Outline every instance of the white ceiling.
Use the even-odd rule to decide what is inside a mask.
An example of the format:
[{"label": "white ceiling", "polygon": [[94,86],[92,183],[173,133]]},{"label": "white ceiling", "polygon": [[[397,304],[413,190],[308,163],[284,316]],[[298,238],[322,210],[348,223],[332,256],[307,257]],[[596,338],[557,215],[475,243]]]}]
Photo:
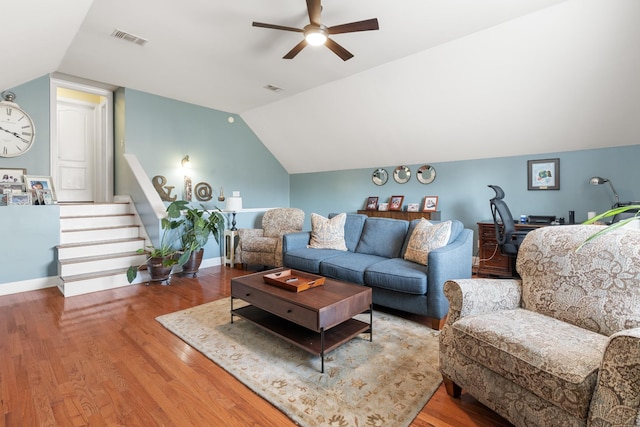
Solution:
[{"label": "white ceiling", "polygon": [[[302,39],[299,33],[251,27],[252,20],[300,28],[309,23],[304,0],[56,0],[0,0],[3,4],[3,33],[10,32],[19,43],[2,43],[0,53],[5,58],[16,58],[0,72],[0,88],[11,87],[51,72],[59,72],[112,85],[134,89],[241,115],[290,173],[450,160],[479,156],[467,141],[456,141],[453,117],[465,114],[469,100],[456,106],[461,111],[442,114],[438,125],[425,128],[425,117],[420,114],[421,103],[409,96],[422,81],[446,112],[450,99],[462,100],[461,90],[474,97],[480,89],[473,86],[474,75],[492,72],[482,67],[486,59],[494,68],[502,59],[490,50],[487,58],[470,58],[469,51],[479,52],[469,40],[483,33],[483,43],[497,43],[500,50],[505,42],[492,38],[492,29],[515,25],[544,36],[545,28],[530,28],[547,22],[521,18],[561,4],[566,0],[369,0],[324,0],[322,22],[329,26],[377,17],[381,30],[337,35],[332,38],[356,56],[345,63],[325,47],[306,47],[293,61],[280,58]],[[149,40],[143,47],[109,36],[117,28]],[[440,155],[427,157],[420,149],[429,138],[437,138]],[[457,88],[451,87],[452,63],[461,68]],[[467,43],[463,57],[451,58],[459,50],[448,48],[454,43]],[[490,141],[492,135],[477,128],[480,139]],[[345,148],[344,143],[350,144],[338,161],[332,152]],[[263,88],[271,84],[284,89],[276,93]],[[432,84],[439,79],[445,82],[444,88]],[[436,60],[449,64],[438,70]],[[313,166],[304,160],[313,155]],[[309,106],[312,114],[304,114]],[[445,88],[455,93],[441,92]]]}]

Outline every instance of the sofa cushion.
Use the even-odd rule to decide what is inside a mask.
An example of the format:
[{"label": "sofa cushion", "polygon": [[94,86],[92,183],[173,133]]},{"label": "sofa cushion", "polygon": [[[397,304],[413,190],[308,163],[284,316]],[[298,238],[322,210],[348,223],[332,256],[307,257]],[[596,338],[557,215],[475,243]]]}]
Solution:
[{"label": "sofa cushion", "polygon": [[374,255],[346,252],[339,256],[328,258],[324,260],[320,263],[320,274],[327,277],[359,284],[364,284],[364,274],[367,267],[378,262],[385,260],[385,258]]},{"label": "sofa cushion", "polygon": [[429,252],[444,246],[448,243],[451,232],[451,221],[447,221],[435,224],[425,219],[421,219],[415,227],[411,235],[404,255],[404,259],[418,263],[426,266],[428,263],[428,258]]},{"label": "sofa cushion", "polygon": [[344,255],[346,252],[329,249],[313,249],[304,247],[287,251],[283,256],[283,263],[286,267],[304,271],[316,274],[320,274],[320,264],[323,260],[334,257]]},{"label": "sofa cushion", "polygon": [[344,229],[346,218],[346,213],[339,214],[334,217],[329,219],[315,213],[311,213],[311,224],[312,228],[310,242],[307,247],[317,249],[330,249],[347,251],[347,248],[344,236]]},{"label": "sofa cushion", "polygon": [[408,225],[408,221],[385,218],[368,218],[365,222],[361,237],[355,252],[366,254],[375,255],[387,258],[396,258],[400,256],[400,252],[407,233]]},{"label": "sofa cushion", "polygon": [[364,277],[364,282],[369,286],[375,288],[379,288],[416,295],[423,295],[427,293],[427,267],[413,262],[407,261],[401,258],[394,258],[381,261],[367,267]]},{"label": "sofa cushion", "polygon": [[608,337],[538,313],[523,309],[522,308],[465,316],[452,324],[456,349],[467,357],[508,379],[581,419],[586,419],[597,378],[602,355],[608,341]]},{"label": "sofa cushion", "polygon": [[[356,214],[348,213],[345,223],[344,231],[345,241],[347,248],[350,252],[355,252],[357,246],[359,242],[361,235],[365,222],[368,217],[362,214]],[[332,218],[339,214],[336,213],[330,213],[328,218]]]},{"label": "sofa cushion", "polygon": [[[457,220],[449,220],[451,223],[451,230],[448,243],[447,244],[451,243],[457,239],[460,234],[464,229],[464,225],[461,221]],[[421,219],[417,219],[410,222],[408,231],[401,253],[401,257],[404,257],[408,243],[416,226],[420,223]],[[440,221],[429,220],[431,223],[436,224],[442,223]]]}]

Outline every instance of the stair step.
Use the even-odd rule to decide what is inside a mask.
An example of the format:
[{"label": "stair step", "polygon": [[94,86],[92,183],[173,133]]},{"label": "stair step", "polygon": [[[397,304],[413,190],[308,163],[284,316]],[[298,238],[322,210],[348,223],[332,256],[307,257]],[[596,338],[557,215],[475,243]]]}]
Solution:
[{"label": "stair step", "polygon": [[147,254],[139,254],[134,252],[103,256],[92,256],[79,258],[75,258],[63,260],[59,260],[58,265],[58,275],[63,277],[113,270],[111,269],[127,268],[132,265],[137,265],[144,264],[147,258]]},{"label": "stair step", "polygon": [[133,252],[139,249],[144,249],[145,242],[143,238],[136,237],[127,239],[118,239],[99,241],[76,243],[65,244],[57,246],[58,252],[58,259],[61,261],[75,258],[115,254],[120,253]]},{"label": "stair step", "polygon": [[142,283],[149,282],[149,276],[147,271],[140,271],[131,285],[127,280],[126,273],[127,269],[123,268],[95,273],[91,273],[69,276],[59,277],[58,283],[58,287],[64,296],[67,297],[79,295]]},{"label": "stair step", "polygon": [[135,225],[130,226],[95,228],[72,230],[61,232],[61,244],[84,243],[96,241],[115,239],[114,240],[139,237],[139,226]]},{"label": "stair step", "polygon": [[99,228],[135,225],[135,216],[132,214],[118,214],[116,215],[88,216],[73,216],[67,217],[61,216],[60,221],[60,226],[61,232],[94,228]]},{"label": "stair step", "polygon": [[84,204],[70,203],[63,203],[59,204],[60,212],[60,217],[75,216],[97,216],[104,215],[127,214],[131,213],[131,209],[129,203],[121,203],[118,202],[114,203],[88,203]]}]

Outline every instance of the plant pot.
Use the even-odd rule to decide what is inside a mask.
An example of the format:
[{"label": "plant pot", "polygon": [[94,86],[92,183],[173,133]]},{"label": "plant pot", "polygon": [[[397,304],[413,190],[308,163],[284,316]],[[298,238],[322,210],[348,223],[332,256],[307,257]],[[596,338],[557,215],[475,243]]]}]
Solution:
[{"label": "plant pot", "polygon": [[196,274],[202,262],[204,249],[200,249],[200,250],[192,252],[189,258],[186,263],[182,267],[182,276],[191,274],[192,277],[196,277]]},{"label": "plant pot", "polygon": [[169,259],[173,257],[152,257],[146,263],[148,271],[150,275],[150,281],[155,282],[159,282],[166,281],[169,279],[173,266],[166,266],[162,263],[167,259]]}]

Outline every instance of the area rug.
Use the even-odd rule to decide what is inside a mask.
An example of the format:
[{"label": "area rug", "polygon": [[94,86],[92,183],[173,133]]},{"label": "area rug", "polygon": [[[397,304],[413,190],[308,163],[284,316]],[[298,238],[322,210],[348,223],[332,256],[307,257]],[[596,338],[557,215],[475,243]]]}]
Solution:
[{"label": "area rug", "polygon": [[[369,334],[363,334],[325,355],[325,374],[320,372],[320,358],[304,351],[238,317],[234,317],[234,324],[230,323],[230,299],[219,300],[156,318],[162,325],[217,364],[284,413],[296,423],[303,426],[408,426],[435,392],[442,380],[438,367],[438,332],[417,323],[384,313],[374,311],[373,342],[369,342]],[[369,320],[368,315],[361,315],[364,322]]]}]

